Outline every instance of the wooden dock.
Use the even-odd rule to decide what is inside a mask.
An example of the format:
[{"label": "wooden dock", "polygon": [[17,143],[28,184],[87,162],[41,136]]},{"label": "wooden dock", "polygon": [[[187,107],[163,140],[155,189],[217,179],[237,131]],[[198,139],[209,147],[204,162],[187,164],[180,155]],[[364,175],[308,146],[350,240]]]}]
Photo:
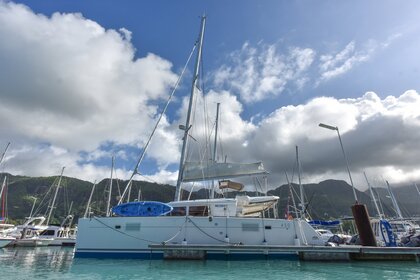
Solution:
[{"label": "wooden dock", "polygon": [[178,260],[182,259],[189,260],[222,259],[234,259],[238,257],[255,258],[264,258],[269,259],[285,257],[294,257],[303,261],[413,261],[420,262],[420,248],[398,247],[371,247],[343,245],[334,247],[328,246],[287,246],[265,245],[207,245],[185,244],[153,244],[149,246],[151,253],[162,252],[164,259],[171,259]]}]

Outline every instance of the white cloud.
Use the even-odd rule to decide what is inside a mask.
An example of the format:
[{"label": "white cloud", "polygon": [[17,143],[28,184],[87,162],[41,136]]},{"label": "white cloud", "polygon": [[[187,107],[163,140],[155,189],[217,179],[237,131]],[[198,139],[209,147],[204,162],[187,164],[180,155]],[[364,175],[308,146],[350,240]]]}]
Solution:
[{"label": "white cloud", "polygon": [[[382,99],[374,92],[368,92],[358,98],[337,99],[333,97],[319,97],[311,100],[305,104],[281,107],[268,116],[262,117],[258,123],[244,120],[240,117],[243,108],[234,95],[224,92],[211,92],[206,97],[209,128],[213,126],[216,102],[221,102],[221,124],[219,150],[218,160],[224,160],[225,155],[230,162],[248,162],[263,161],[270,174],[269,181],[273,187],[285,182],[284,171],[292,171],[295,159],[295,145],[299,146],[305,182],[316,182],[331,178],[348,180],[348,178],[337,135],[334,131],[324,129],[317,126],[321,122],[339,127],[344,146],[348,156],[355,183],[357,188],[364,189],[366,185],[362,172],[366,171],[370,176],[383,177],[394,183],[402,183],[420,179],[420,165],[418,161],[420,154],[418,147],[420,140],[420,94],[411,89],[399,96],[389,96]],[[192,133],[199,143],[192,141],[195,149],[198,145],[203,151],[205,128],[201,125],[195,125],[195,129]],[[203,117],[195,117],[198,122],[203,123]],[[212,154],[207,147],[207,154],[210,159]],[[182,111],[186,112],[186,100]],[[210,128],[206,135],[213,133]],[[210,136],[210,146],[214,139]],[[196,160],[199,152],[195,152]]]},{"label": "white cloud", "polygon": [[365,52],[357,52],[355,49],[355,41],[351,41],[342,51],[334,55],[333,54],[323,55],[320,58],[320,66],[319,64],[321,78],[320,76],[321,81],[329,80],[345,73],[352,69],[354,66],[369,59],[371,51]]},{"label": "white cloud", "polygon": [[[100,146],[108,142],[118,145],[143,145],[151,131],[154,122],[157,106],[149,106],[150,101],[165,98],[177,77],[171,70],[172,64],[156,55],[151,53],[144,57],[135,58],[135,50],[130,41],[131,33],[123,27],[118,31],[105,29],[95,22],[85,18],[79,14],[65,14],[55,13],[50,17],[35,13],[25,6],[19,4],[0,2],[0,36],[2,40],[0,47],[0,133],[0,142],[11,142],[16,154],[28,148],[34,157],[50,156],[51,161],[42,167],[23,169],[30,172],[25,174],[48,175],[60,165],[71,165],[83,159],[78,153],[84,151],[92,154],[91,159],[103,156]],[[92,172],[75,169],[74,176],[88,178]],[[172,143],[171,137],[160,137],[161,144]],[[54,150],[57,157],[53,158]]]},{"label": "white cloud", "polygon": [[[225,128],[221,133],[221,144],[223,148],[223,155],[228,155],[228,161],[237,162],[248,162],[263,161],[270,174],[269,181],[273,187],[285,182],[284,171],[292,171],[295,159],[295,145],[299,146],[305,182],[316,182],[329,178],[349,180],[336,133],[319,127],[319,123],[325,123],[339,127],[344,145],[347,152],[356,187],[362,189],[367,187],[362,172],[366,171],[370,176],[383,177],[394,183],[399,183],[420,180],[420,165],[418,161],[420,154],[418,147],[420,140],[420,110],[420,96],[416,91],[410,90],[399,96],[380,98],[373,92],[368,92],[359,98],[339,99],[331,97],[319,97],[297,106],[286,106],[278,109],[268,116],[262,118],[259,123],[253,124],[240,118],[241,105],[227,92],[210,94],[214,100],[222,99],[228,104],[222,103],[222,117],[226,109],[233,117],[224,118],[222,123]],[[214,116],[212,111],[209,115]]]},{"label": "white cloud", "polygon": [[287,55],[283,55],[278,52],[276,45],[268,45],[261,43],[255,47],[251,47],[249,43],[245,43],[240,50],[232,53],[229,57],[229,64],[224,65],[219,68],[214,75],[215,84],[228,89],[232,92],[240,96],[245,102],[250,103],[259,101],[277,96],[282,93],[287,84],[296,84],[297,88],[301,88],[307,81],[305,76],[305,72],[313,62],[315,55],[314,50],[307,48],[292,48]]},{"label": "white cloud", "polygon": [[369,40],[362,46],[357,49],[355,40],[350,42],[339,52],[321,55],[319,59],[319,71],[320,77],[316,84],[317,86],[322,82],[338,77],[346,73],[358,65],[369,60],[378,50],[382,50],[387,48],[399,38],[403,35],[400,33],[396,33],[391,35],[385,40],[383,42],[379,42],[373,39]]},{"label": "white cloud", "polygon": [[330,97],[322,97],[316,98],[303,105],[282,107],[262,121],[250,137],[248,153],[254,158],[258,156],[266,162],[266,166],[275,173],[275,177],[282,181],[281,171],[290,169],[294,160],[294,145],[300,145],[302,162],[309,183],[317,180],[337,177],[348,180],[336,132],[317,127],[320,122],[339,127],[345,148],[347,152],[351,167],[359,187],[365,185],[362,171],[366,171],[375,176],[382,176],[394,182],[407,182],[420,179],[420,165],[418,161],[420,154],[418,147],[420,140],[420,96],[416,91],[410,90],[400,96],[381,99],[372,91],[359,98],[353,99],[337,99]]}]

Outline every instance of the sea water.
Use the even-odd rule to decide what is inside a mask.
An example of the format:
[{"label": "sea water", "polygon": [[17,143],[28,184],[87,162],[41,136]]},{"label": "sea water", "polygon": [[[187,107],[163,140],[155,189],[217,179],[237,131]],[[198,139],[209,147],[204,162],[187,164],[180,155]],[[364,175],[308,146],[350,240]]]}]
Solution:
[{"label": "sea water", "polygon": [[47,247],[43,248],[10,248],[0,249],[0,279],[57,279],[61,280],[70,279],[166,279],[176,280],[181,279],[201,280],[212,279],[251,279],[255,280],[262,279],[312,279],[351,279],[355,280],[368,279],[420,279],[420,264],[416,262],[305,262],[294,260],[238,261],[183,261],[112,259],[73,259],[74,248]]}]

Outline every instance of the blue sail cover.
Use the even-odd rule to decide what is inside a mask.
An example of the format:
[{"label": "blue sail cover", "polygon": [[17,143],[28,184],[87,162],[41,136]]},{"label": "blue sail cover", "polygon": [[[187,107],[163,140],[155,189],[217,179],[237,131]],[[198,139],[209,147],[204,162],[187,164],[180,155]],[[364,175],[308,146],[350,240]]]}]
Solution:
[{"label": "blue sail cover", "polygon": [[112,213],[118,216],[131,217],[149,217],[160,216],[165,215],[171,212],[173,208],[169,205],[161,202],[151,201],[141,201],[139,202],[131,202],[118,205],[112,208]]},{"label": "blue sail cover", "polygon": [[341,223],[340,222],[339,220],[330,221],[318,220],[312,220],[308,222],[310,225],[315,226],[334,227],[337,226]]}]

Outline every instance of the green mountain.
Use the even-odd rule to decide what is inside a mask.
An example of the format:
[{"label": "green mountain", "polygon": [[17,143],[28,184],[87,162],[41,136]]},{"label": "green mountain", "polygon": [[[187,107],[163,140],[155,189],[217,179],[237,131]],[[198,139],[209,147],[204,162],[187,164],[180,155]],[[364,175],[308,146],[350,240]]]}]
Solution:
[{"label": "green mountain", "polygon": [[[58,177],[38,177],[16,176],[5,174],[0,174],[1,183],[5,175],[7,175],[8,181],[7,199],[2,203],[8,211],[8,217],[13,221],[21,221],[30,214],[35,198],[36,198],[33,216],[38,215],[46,215],[55,191]],[[328,219],[351,216],[350,206],[355,203],[352,188],[345,181],[327,180],[316,184],[305,184],[304,188],[306,195],[307,206],[309,214],[315,219]],[[93,184],[90,182],[64,176],[57,198],[52,221],[58,224],[69,212],[77,217],[83,216]],[[164,185],[142,181],[133,181],[131,192],[131,199],[150,200],[168,202],[173,199],[175,188],[170,185]],[[408,216],[420,215],[420,199],[413,187],[397,187],[394,192],[404,214]],[[108,193],[104,190],[108,188],[110,179],[104,179],[96,185],[91,204],[91,211],[96,215],[104,215],[106,211],[106,204]],[[289,186],[283,185],[269,191],[269,195],[276,195],[280,197],[278,210],[281,218],[283,217],[288,204],[293,204],[289,194]],[[115,205],[128,181],[118,180],[113,180],[113,188],[111,205]],[[395,215],[385,189],[377,189],[386,215],[391,216]],[[375,217],[376,213],[369,195],[365,192],[356,191],[360,202],[367,205],[370,215]],[[208,197],[208,191],[202,189],[192,194],[191,199]],[[292,185],[295,196],[299,193],[298,185]],[[235,192],[225,194],[229,197],[235,196]],[[189,193],[184,192],[182,197],[186,199]],[[243,194],[253,195],[256,193],[247,192]]]}]

